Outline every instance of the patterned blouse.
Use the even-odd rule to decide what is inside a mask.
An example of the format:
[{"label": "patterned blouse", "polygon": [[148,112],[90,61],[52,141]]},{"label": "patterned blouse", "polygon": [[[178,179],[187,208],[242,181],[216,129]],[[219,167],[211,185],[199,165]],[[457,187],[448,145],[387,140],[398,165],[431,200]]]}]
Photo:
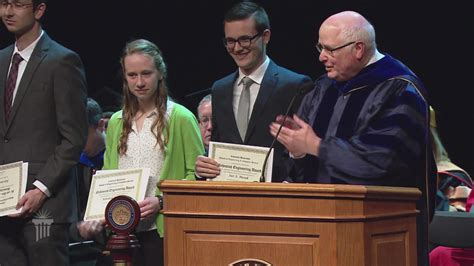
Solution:
[{"label": "patterned blouse", "polygon": [[[138,131],[134,120],[132,124],[132,130],[129,135],[127,143],[127,151],[125,155],[119,156],[118,169],[143,168],[150,168],[150,176],[147,187],[145,197],[155,197],[156,192],[161,170],[163,166],[164,158],[164,153],[157,143],[156,139],[151,130],[151,127],[158,114],[157,115],[158,110],[156,108],[145,118],[142,129]],[[156,229],[156,221],[158,213],[141,220],[137,228],[137,231],[148,231]],[[164,118],[168,121],[174,105],[174,103],[168,100],[167,105],[167,110]]]}]

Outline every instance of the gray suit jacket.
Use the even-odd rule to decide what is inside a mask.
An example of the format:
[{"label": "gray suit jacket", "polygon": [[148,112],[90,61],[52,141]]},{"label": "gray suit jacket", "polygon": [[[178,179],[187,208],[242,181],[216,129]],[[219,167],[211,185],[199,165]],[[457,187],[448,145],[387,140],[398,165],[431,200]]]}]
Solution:
[{"label": "gray suit jacket", "polygon": [[[271,61],[264,75],[253,109],[246,134],[245,140],[242,142],[237,126],[233,109],[233,87],[238,75],[237,71],[215,82],[212,87],[212,104],[213,124],[212,141],[269,147],[274,139],[269,132],[269,126],[271,122],[275,121],[277,115],[283,115],[288,107],[291,98],[296,94],[298,89],[303,87],[307,83],[312,83],[311,79],[307,76],[301,75],[279,66]],[[273,165],[272,178],[272,182],[280,182],[286,179],[291,166],[291,162],[288,157],[284,155],[284,147],[277,141],[275,145]],[[297,111],[301,98],[293,105],[293,111]]]},{"label": "gray suit jacket", "polygon": [[38,179],[48,188],[52,196],[46,200],[39,212],[47,213],[56,222],[68,222],[77,214],[76,207],[76,174],[74,170],[87,137],[87,121],[85,107],[87,89],[82,62],[77,54],[60,45],[44,33],[37,44],[27,65],[19,85],[12,109],[10,121],[6,124],[4,116],[4,93],[8,70],[14,48],[13,44],[0,52],[0,164],[5,164],[22,160],[29,163],[28,174],[27,191],[34,188],[33,182]]}]

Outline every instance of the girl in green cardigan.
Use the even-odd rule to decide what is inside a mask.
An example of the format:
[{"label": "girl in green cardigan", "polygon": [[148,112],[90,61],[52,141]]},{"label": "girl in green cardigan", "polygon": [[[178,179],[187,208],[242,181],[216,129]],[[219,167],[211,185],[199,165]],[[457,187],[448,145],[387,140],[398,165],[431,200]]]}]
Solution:
[{"label": "girl in green cardigan", "polygon": [[133,265],[163,265],[163,217],[159,212],[161,207],[159,198],[161,194],[157,187],[158,182],[165,179],[186,179],[191,180],[195,178],[194,172],[195,160],[197,156],[203,154],[204,150],[197,121],[193,114],[186,108],[168,99],[166,80],[167,73],[166,66],[159,48],[154,44],[146,40],[141,39],[130,42],[126,45],[120,62],[122,66],[124,103],[123,109],[112,116],[109,122],[106,137],[106,150],[104,158],[104,169],[150,168],[151,174],[144,200],[139,202],[142,219],[137,228],[137,236],[141,245],[137,254],[134,258]]}]

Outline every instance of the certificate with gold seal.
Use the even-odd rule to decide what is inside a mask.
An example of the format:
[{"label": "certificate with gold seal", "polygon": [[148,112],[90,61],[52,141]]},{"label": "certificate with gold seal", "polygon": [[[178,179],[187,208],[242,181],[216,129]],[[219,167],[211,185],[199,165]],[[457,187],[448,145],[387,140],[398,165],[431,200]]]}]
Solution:
[{"label": "certificate with gold seal", "polygon": [[16,206],[20,198],[24,195],[26,191],[26,187],[28,171],[28,163],[21,161],[17,162],[1,165],[0,166],[0,216],[2,216],[19,213],[21,212],[21,208],[17,210]]},{"label": "certificate with gold seal", "polygon": [[137,201],[140,201],[144,199],[150,172],[150,168],[139,168],[135,169],[105,170],[97,172],[92,178],[90,190],[84,218],[85,221],[90,220],[99,220],[105,218],[105,210],[107,205],[111,199],[117,196],[127,196]]},{"label": "certificate with gold seal", "polygon": [[[269,148],[256,146],[234,144],[217,142],[210,142],[208,156],[218,162],[221,169],[220,175],[210,180],[217,181],[234,181],[255,182],[259,182],[262,175],[262,170],[266,156],[268,152]],[[273,149],[269,155],[265,169],[264,178],[265,176],[265,182],[271,182],[273,159]]]}]

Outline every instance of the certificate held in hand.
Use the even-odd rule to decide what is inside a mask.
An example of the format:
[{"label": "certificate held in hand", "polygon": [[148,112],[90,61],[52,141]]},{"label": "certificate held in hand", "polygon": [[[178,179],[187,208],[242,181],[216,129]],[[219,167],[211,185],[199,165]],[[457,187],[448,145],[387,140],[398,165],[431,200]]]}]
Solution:
[{"label": "certificate held in hand", "polygon": [[17,162],[11,163],[10,164],[0,165],[0,216],[3,216],[12,214],[16,214],[21,212],[21,208],[17,210],[16,206],[20,198],[24,195],[26,191],[26,187],[28,172],[28,163],[21,161]]},{"label": "certificate held in hand", "polygon": [[[221,169],[220,175],[212,179],[214,181],[233,181],[256,182],[260,182],[260,178],[262,175],[262,169],[264,165],[265,158],[268,152],[269,148],[263,147],[215,142],[210,142],[209,149],[209,157],[218,162]],[[273,149],[269,155],[265,170],[265,182],[271,182],[273,161]]]},{"label": "certificate held in hand", "polygon": [[107,205],[112,198],[122,195],[131,197],[138,202],[144,199],[147,187],[150,172],[150,168],[139,168],[135,169],[108,170],[98,171],[92,178],[84,219],[85,221],[90,220],[99,220],[105,218],[104,214]]}]

